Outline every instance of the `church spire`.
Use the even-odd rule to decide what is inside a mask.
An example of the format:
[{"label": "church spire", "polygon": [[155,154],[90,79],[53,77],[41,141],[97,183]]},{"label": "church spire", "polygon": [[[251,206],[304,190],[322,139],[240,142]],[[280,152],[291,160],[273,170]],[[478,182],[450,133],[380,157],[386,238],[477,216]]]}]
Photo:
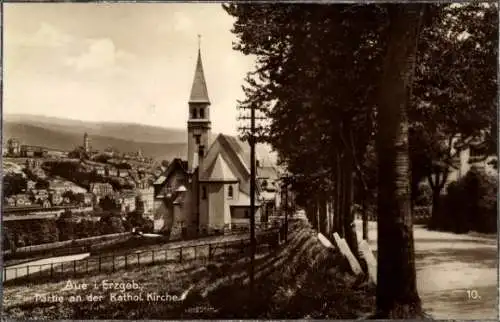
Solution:
[{"label": "church spire", "polygon": [[198,34],[198,54],[196,68],[190,96],[189,103],[203,103],[210,104],[210,100],[209,100],[207,87],[205,79],[201,57],[200,37]]}]

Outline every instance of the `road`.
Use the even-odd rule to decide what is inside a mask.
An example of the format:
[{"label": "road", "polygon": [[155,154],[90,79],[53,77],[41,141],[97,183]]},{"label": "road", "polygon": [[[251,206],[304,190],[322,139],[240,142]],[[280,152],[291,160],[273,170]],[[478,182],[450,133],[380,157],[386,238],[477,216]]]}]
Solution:
[{"label": "road", "polygon": [[[497,263],[498,259],[496,238],[477,237],[465,234],[461,235],[443,232],[430,231],[421,225],[414,225],[416,267],[417,273],[417,285],[424,309],[436,319],[457,319],[464,320],[487,319],[497,319],[498,315]],[[375,222],[370,222],[368,235],[371,248],[376,252],[377,246],[377,231]],[[357,221],[358,238],[361,238],[361,221]]]}]

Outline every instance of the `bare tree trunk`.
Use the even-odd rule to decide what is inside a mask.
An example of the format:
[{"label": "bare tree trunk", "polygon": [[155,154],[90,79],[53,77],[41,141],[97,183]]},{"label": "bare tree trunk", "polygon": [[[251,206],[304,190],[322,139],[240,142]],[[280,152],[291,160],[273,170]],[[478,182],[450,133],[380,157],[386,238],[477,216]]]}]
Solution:
[{"label": "bare tree trunk", "polygon": [[399,4],[389,6],[390,26],[387,53],[381,82],[378,112],[377,152],[379,173],[378,188],[378,240],[377,309],[376,318],[390,319],[401,318],[414,318],[422,316],[421,302],[416,287],[416,280],[412,218],[410,203],[410,174],[409,163],[407,106],[410,95],[412,75],[414,68],[417,44],[423,9],[423,4]]},{"label": "bare tree trunk", "polygon": [[355,227],[354,217],[354,213],[352,208],[353,190],[353,166],[352,159],[346,155],[343,159],[343,171],[344,183],[343,190],[344,194],[343,203],[344,233],[345,239],[351,250],[355,256],[358,256],[358,244],[356,232]]},{"label": "bare tree trunk", "polygon": [[363,188],[362,193],[362,198],[361,202],[362,202],[361,208],[362,216],[362,238],[367,241],[368,241],[368,225],[367,206],[367,193],[366,189]]},{"label": "bare tree trunk", "polygon": [[338,183],[337,187],[338,191],[338,205],[337,209],[338,217],[338,233],[340,237],[344,237],[344,221],[345,215],[344,211],[345,207],[344,205],[345,197],[345,192],[344,188],[345,182],[345,178],[343,175],[343,171],[342,162],[343,156],[339,156],[337,170]]}]

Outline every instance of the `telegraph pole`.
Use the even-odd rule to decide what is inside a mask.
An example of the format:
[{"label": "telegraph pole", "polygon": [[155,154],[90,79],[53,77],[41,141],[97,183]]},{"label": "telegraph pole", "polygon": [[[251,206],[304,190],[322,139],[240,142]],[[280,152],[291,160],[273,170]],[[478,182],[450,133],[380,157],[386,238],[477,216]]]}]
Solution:
[{"label": "telegraph pole", "polygon": [[255,261],[256,247],[255,224],[256,202],[255,198],[256,196],[256,163],[255,156],[256,134],[257,130],[256,125],[256,119],[265,119],[264,117],[255,117],[255,106],[243,108],[244,109],[250,109],[250,117],[246,116],[239,117],[239,120],[245,120],[250,119],[250,128],[244,127],[240,127],[240,130],[245,131],[250,147],[250,219],[250,266],[249,270],[250,290],[251,299],[253,299],[255,295]]},{"label": "telegraph pole", "polygon": [[252,298],[254,294],[254,265],[256,248],[255,229],[255,188],[256,182],[255,163],[255,108],[252,106],[250,119],[251,123],[249,141],[250,145],[251,163],[250,175],[251,179],[250,186],[250,237],[251,243],[250,284]]}]

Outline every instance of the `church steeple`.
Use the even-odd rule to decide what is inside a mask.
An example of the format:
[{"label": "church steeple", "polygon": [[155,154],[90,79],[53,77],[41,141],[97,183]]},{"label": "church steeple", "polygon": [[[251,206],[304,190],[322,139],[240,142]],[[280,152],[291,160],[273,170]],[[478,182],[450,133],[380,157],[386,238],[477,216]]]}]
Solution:
[{"label": "church steeple", "polygon": [[203,69],[200,46],[199,46],[195,73],[190,96],[188,103],[189,107],[188,130],[188,167],[189,171],[194,171],[201,163],[208,148],[211,129],[210,114],[210,101],[208,95],[207,87]]},{"label": "church steeple", "polygon": [[210,104],[206,82],[204,74],[202,61],[201,56],[201,49],[199,46],[198,50],[198,54],[196,68],[190,96],[189,103],[203,103]]}]

